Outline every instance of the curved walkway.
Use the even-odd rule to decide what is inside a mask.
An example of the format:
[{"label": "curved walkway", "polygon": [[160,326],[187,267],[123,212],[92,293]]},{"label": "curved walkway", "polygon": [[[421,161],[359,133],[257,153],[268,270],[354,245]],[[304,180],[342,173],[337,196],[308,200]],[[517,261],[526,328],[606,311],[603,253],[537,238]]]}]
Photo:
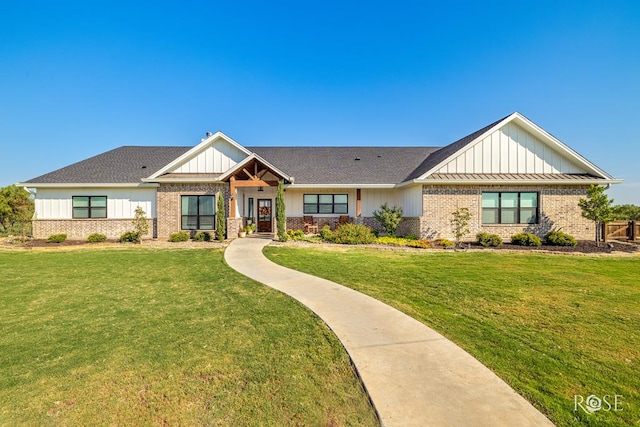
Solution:
[{"label": "curved walkway", "polygon": [[333,330],[348,352],[384,426],[529,426],[552,425],[549,420],[482,364],[453,343],[418,321],[375,299],[333,282],[276,265],[262,255],[262,249],[272,241],[268,238],[253,237],[234,240],[225,251],[225,259],[228,265],[244,275],[289,295],[311,309]]}]

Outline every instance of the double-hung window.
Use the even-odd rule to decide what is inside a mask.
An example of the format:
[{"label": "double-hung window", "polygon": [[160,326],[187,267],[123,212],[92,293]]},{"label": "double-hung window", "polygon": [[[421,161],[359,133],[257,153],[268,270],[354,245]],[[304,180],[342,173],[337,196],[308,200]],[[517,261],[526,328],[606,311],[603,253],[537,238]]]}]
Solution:
[{"label": "double-hung window", "polygon": [[486,192],[482,194],[482,224],[534,224],[538,222],[538,192]]},{"label": "double-hung window", "polygon": [[92,218],[107,218],[107,196],[72,196],[72,211],[73,209],[72,217],[77,219]]},{"label": "double-hung window", "polygon": [[303,209],[304,214],[348,214],[348,194],[304,194],[303,199],[304,204]]},{"label": "double-hung window", "polygon": [[213,230],[215,226],[215,197],[212,195],[196,196],[187,195],[181,197],[181,228],[184,230]]}]

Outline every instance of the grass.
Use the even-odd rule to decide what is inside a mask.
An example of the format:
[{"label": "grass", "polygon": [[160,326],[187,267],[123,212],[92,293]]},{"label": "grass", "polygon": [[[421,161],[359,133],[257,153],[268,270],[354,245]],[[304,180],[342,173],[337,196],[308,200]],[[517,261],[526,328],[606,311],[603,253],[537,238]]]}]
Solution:
[{"label": "grass", "polygon": [[[339,282],[385,302],[430,326],[461,346],[490,368],[558,425],[640,425],[640,257],[599,257],[501,253],[425,253],[346,249],[267,247],[264,253],[277,263]],[[593,394],[600,397],[617,394],[623,396],[619,412],[601,410],[587,416],[580,408],[575,412],[574,395],[582,395],[584,399]]]},{"label": "grass", "polygon": [[155,250],[131,249],[51,251],[0,251],[0,319],[0,425],[313,425],[377,425],[376,418],[344,351],[334,335],[312,313],[288,297],[237,274],[224,264],[221,250]]}]

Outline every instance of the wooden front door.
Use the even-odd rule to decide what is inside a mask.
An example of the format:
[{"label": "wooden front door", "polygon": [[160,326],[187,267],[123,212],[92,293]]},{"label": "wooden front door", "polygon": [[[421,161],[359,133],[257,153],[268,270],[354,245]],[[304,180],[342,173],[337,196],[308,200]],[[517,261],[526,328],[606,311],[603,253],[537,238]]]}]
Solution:
[{"label": "wooden front door", "polygon": [[257,232],[272,232],[272,199],[258,199],[258,215]]}]

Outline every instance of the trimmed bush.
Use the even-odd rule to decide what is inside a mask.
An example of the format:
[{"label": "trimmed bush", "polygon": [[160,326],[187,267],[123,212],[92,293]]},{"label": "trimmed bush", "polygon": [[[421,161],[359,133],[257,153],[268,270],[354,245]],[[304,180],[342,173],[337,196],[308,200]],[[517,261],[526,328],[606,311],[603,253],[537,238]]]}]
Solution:
[{"label": "trimmed bush", "polygon": [[172,242],[185,242],[189,240],[190,236],[188,232],[184,231],[179,231],[181,232],[172,233],[169,237],[169,241]]},{"label": "trimmed bush", "polygon": [[496,234],[492,234],[485,232],[481,232],[476,235],[476,241],[484,247],[497,247],[502,245],[503,241],[501,237]]},{"label": "trimmed bush", "polygon": [[515,245],[526,246],[536,246],[538,247],[542,245],[541,239],[537,235],[530,233],[519,233],[511,236],[511,243]]},{"label": "trimmed bush", "polygon": [[211,233],[204,231],[200,231],[202,232],[198,232],[194,235],[193,240],[199,242],[209,242],[213,239]]},{"label": "trimmed bush", "polygon": [[48,240],[47,238],[47,243],[61,243],[67,240],[67,234],[61,233],[63,234],[56,234],[49,236]]},{"label": "trimmed bush", "polygon": [[577,242],[574,237],[566,233],[556,230],[552,230],[544,236],[545,244],[549,245],[560,246],[576,246]]},{"label": "trimmed bush", "polygon": [[287,232],[288,237],[292,239],[293,240],[303,240],[305,237],[304,231],[300,229],[288,229]]},{"label": "trimmed bush", "polygon": [[120,240],[121,243],[138,243],[142,240],[140,234],[134,231],[128,231],[121,235]]},{"label": "trimmed bush", "polygon": [[375,241],[376,237],[373,233],[371,228],[361,224],[352,224],[350,223],[339,226],[336,230],[332,231],[327,227],[324,227],[319,233],[324,240],[340,244],[369,244]]},{"label": "trimmed bush", "polygon": [[421,248],[425,249],[432,248],[433,246],[433,242],[424,239],[420,239],[418,240],[411,240],[406,243],[406,246],[416,248]]},{"label": "trimmed bush", "polygon": [[434,241],[434,244],[440,246],[447,248],[447,247],[451,247],[455,246],[455,242],[452,241],[448,239],[438,239]]},{"label": "trimmed bush", "polygon": [[99,233],[92,233],[94,234],[90,234],[87,238],[86,241],[90,243],[97,243],[106,241],[107,238],[106,235]]}]

